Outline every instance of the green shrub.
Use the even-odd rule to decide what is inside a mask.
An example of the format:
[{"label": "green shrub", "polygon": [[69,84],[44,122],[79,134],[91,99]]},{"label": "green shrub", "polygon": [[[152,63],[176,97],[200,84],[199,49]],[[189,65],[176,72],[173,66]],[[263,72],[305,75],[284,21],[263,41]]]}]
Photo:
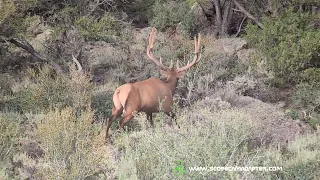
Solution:
[{"label": "green shrub", "polygon": [[296,86],[296,90],[295,91],[291,96],[292,105],[297,108],[301,109],[305,112],[307,116],[305,118],[307,119],[305,119],[308,124],[315,129],[317,129],[320,124],[320,115],[319,117],[320,109],[320,84],[316,82],[312,84],[308,83],[301,83]]},{"label": "green shrub", "polygon": [[303,83],[301,83],[296,86],[296,91],[292,94],[291,98],[292,102],[295,107],[300,108],[306,109],[310,111],[320,111],[320,85],[319,83],[315,84]]},{"label": "green shrub", "polygon": [[115,17],[110,14],[105,14],[104,16],[99,19],[94,17],[88,16],[83,16],[77,19],[75,22],[81,34],[82,35],[88,40],[102,40],[107,41],[113,38],[114,38],[114,36],[119,34],[120,30],[120,26],[118,22],[115,18]]},{"label": "green shrub", "polygon": [[303,136],[297,137],[297,139],[291,142],[289,142],[287,148],[272,148],[268,150],[262,150],[260,155],[256,157],[255,162],[262,166],[273,166],[283,167],[282,171],[274,173],[268,172],[255,172],[254,174],[256,178],[254,179],[316,179],[320,176],[319,172],[320,164],[318,160],[320,157],[320,136],[319,131],[313,134],[308,134]]},{"label": "green shrub", "polygon": [[1,1],[0,4],[0,24],[2,24],[5,19],[13,13],[16,9],[16,7],[15,7],[13,2],[11,1]]},{"label": "green shrub", "polygon": [[91,106],[92,94],[93,86],[90,81],[91,81],[91,77],[90,74],[79,72],[76,70],[75,66],[71,66],[70,69],[70,74],[67,75],[67,87],[66,91],[68,92],[68,96],[71,100],[72,106],[73,107],[77,109],[85,109],[90,107]]},{"label": "green shrub", "polygon": [[298,119],[299,118],[298,111],[294,109],[290,110],[288,110],[286,111],[286,115],[290,117],[294,120]]},{"label": "green shrub", "polygon": [[30,69],[28,75],[29,73],[29,79],[22,90],[18,94],[20,101],[21,108],[23,112],[44,112],[48,111],[53,108],[62,108],[68,106],[72,106],[80,109],[84,107],[90,106],[91,100],[92,86],[90,83],[90,78],[88,75],[77,72],[74,67],[70,68],[70,74],[57,74],[54,78],[54,73],[50,67],[46,66],[41,68],[38,73],[34,70]]},{"label": "green shrub", "polygon": [[[201,61],[194,67],[188,70],[184,77],[180,78],[177,89],[177,92],[180,92],[184,96],[181,102],[185,102],[188,104],[192,104],[196,101],[204,97],[212,94],[216,89],[219,85],[219,82],[224,82],[236,78],[236,75],[243,74],[246,70],[247,67],[239,62],[235,57],[215,56],[210,52],[205,51],[202,56]],[[251,88],[252,82],[251,78],[247,77],[243,77],[242,81],[240,77],[240,84],[243,83],[242,93],[249,89],[243,89],[246,88]],[[187,64],[187,62],[182,62],[183,65]]]},{"label": "green shrub", "polygon": [[316,14],[297,12],[291,9],[282,14],[278,17],[265,17],[263,20],[264,29],[260,29],[256,26],[249,24],[246,28],[246,37],[251,45],[258,48],[266,58],[268,68],[275,74],[274,83],[282,85],[289,82],[294,82],[296,83],[303,78],[304,80],[309,81],[309,77],[304,74],[308,72],[308,68],[317,68],[315,72],[319,72],[319,67],[317,63],[320,60],[316,53],[320,51],[320,31],[312,25],[319,16]]},{"label": "green shrub", "polygon": [[[22,134],[21,134],[20,130],[20,126],[19,126],[22,120],[21,116],[17,114],[11,113],[0,113],[0,166],[0,172],[3,171],[4,172],[8,175],[10,173],[12,166],[11,161],[14,154],[19,150],[17,144],[19,143],[19,139]],[[0,178],[2,177],[1,173],[0,174]]]},{"label": "green shrub", "polygon": [[104,161],[102,154],[98,154],[98,147],[104,143],[104,137],[98,134],[100,132],[90,125],[93,118],[93,112],[89,109],[84,110],[81,115],[77,115],[76,110],[72,108],[68,107],[67,108],[48,112],[43,118],[38,118],[37,120],[36,139],[40,142],[40,146],[44,152],[44,157],[39,159],[37,174],[38,178],[51,179],[81,179],[90,178],[90,176],[99,175],[102,170]]},{"label": "green shrub", "polygon": [[114,91],[106,91],[104,92],[95,92],[93,96],[92,97],[92,107],[95,111],[95,113],[98,117],[98,119],[103,119],[103,121],[111,115],[111,111],[113,106],[113,102],[112,99]]},{"label": "green shrub", "polygon": [[12,95],[8,95],[6,96],[0,96],[0,111],[5,112],[21,112],[21,105],[19,100],[20,99]]},{"label": "green shrub", "polygon": [[167,28],[168,27],[175,27],[181,22],[182,28],[188,32],[194,31],[196,27],[196,23],[195,18],[192,13],[189,13],[190,7],[189,8],[185,1],[165,1],[157,0],[153,7],[153,14],[154,14],[151,21],[151,25],[159,29],[159,30],[163,30]]},{"label": "green shrub", "polygon": [[35,70],[29,69],[28,72],[29,76],[34,80],[34,84],[30,79],[28,84],[26,84],[24,89],[22,89],[19,93],[20,104],[24,112],[32,111],[35,112],[44,111],[52,106],[61,107],[65,106],[69,104],[67,96],[67,85],[63,76],[64,75],[59,75],[54,78],[52,76],[53,71],[47,66],[40,70],[38,75]]},{"label": "green shrub", "polygon": [[[193,5],[195,4],[193,3],[200,2],[196,0],[185,0],[183,1],[187,3],[186,4],[190,7]],[[202,0],[200,0],[201,3]]]},{"label": "green shrub", "polygon": [[306,120],[306,121],[309,125],[315,129],[320,130],[319,128],[320,126],[320,113],[314,113],[316,112],[312,113],[310,113],[312,114],[308,116]]},{"label": "green shrub", "polygon": [[317,86],[317,82],[318,84],[320,81],[320,68],[309,68],[305,70],[301,73],[301,77],[303,82],[307,82],[309,83]]},{"label": "green shrub", "polygon": [[20,36],[24,37],[27,33],[26,29],[32,19],[28,16],[26,12],[30,7],[30,9],[39,1],[37,0],[25,0],[17,2],[7,1],[1,1],[0,4],[0,23],[1,31],[2,35],[9,36],[16,36],[14,37]]},{"label": "green shrub", "polygon": [[11,79],[8,74],[1,74],[0,79],[0,98],[1,96],[10,95],[12,92],[11,85],[10,83]]}]

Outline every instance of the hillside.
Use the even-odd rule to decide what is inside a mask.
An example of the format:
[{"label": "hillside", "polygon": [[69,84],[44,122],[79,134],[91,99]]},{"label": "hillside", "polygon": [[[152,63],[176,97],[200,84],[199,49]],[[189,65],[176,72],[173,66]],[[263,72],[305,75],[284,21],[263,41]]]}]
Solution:
[{"label": "hillside", "polygon": [[[319,179],[320,161],[320,22],[319,3],[313,0],[280,2],[271,0],[265,1],[217,0],[181,0],[177,1],[163,0],[132,0],[124,1],[106,0],[54,1],[22,0],[22,1],[0,1],[0,179]],[[157,94],[161,94],[157,84],[141,84],[126,94],[125,104],[119,99],[125,118],[133,106],[159,98],[158,102],[153,104],[161,112],[152,114],[154,126],[148,114],[135,111],[134,118],[125,123],[124,131],[119,131],[118,119],[112,123],[106,139],[106,123],[115,113],[113,96],[120,85],[143,81],[151,77],[160,78],[164,84],[179,76],[178,83],[169,90],[173,92],[172,112],[168,113],[166,105],[169,92],[162,100]],[[157,28],[153,50],[155,60],[161,57],[163,66],[169,66],[172,60],[175,66],[166,69],[157,64],[149,52],[151,32],[153,27]],[[179,60],[180,67],[191,65],[179,72],[175,63]],[[194,38],[200,39],[200,46],[195,45]],[[244,168],[231,170],[226,168]]]}]

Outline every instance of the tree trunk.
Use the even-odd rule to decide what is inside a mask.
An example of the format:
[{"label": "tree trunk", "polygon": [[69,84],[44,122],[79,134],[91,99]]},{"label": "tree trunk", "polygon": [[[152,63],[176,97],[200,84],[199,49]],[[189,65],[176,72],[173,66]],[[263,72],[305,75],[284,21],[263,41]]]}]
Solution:
[{"label": "tree trunk", "polygon": [[214,5],[215,12],[217,29],[217,33],[219,37],[224,37],[229,35],[231,20],[232,22],[233,10],[234,6],[247,17],[254,21],[254,23],[258,25],[260,28],[264,28],[261,22],[251,14],[236,0],[211,0],[213,7]]},{"label": "tree trunk", "polygon": [[221,8],[220,4],[220,0],[213,0],[214,5],[216,13],[216,21],[218,29],[218,31],[220,31],[222,23],[221,11],[220,8]]},{"label": "tree trunk", "polygon": [[225,6],[223,12],[224,10],[222,21],[220,33],[220,36],[224,37],[229,35],[228,34],[228,33],[230,25],[233,12],[232,9],[233,4],[232,4],[231,0],[227,0],[225,3]]},{"label": "tree trunk", "polygon": [[218,36],[223,37],[228,36],[229,27],[231,22],[232,12],[232,7],[233,5],[231,0],[212,0],[216,15],[216,22],[217,26]]}]

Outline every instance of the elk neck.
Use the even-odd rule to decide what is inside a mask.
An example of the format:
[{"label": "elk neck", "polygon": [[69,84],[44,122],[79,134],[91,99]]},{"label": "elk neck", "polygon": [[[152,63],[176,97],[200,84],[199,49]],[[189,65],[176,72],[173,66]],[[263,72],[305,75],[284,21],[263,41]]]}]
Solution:
[{"label": "elk neck", "polygon": [[178,78],[176,77],[172,77],[168,78],[165,82],[168,88],[171,90],[172,94],[172,96],[175,92],[176,87],[178,82]]}]

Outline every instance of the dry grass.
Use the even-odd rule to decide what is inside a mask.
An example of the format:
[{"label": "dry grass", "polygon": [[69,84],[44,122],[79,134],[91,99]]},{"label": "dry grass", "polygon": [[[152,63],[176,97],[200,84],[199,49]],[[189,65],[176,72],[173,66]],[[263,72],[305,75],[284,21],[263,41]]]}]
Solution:
[{"label": "dry grass", "polygon": [[97,151],[99,147],[103,144],[104,138],[97,133],[98,131],[91,127],[91,122],[93,118],[93,112],[89,110],[87,111],[83,111],[80,116],[77,116],[75,111],[71,108],[66,108],[61,111],[57,110],[48,113],[43,119],[39,119],[37,123],[38,127],[36,131],[36,135],[41,147],[44,152],[44,157],[39,159],[38,170],[37,177],[42,177],[46,179],[83,179],[92,176],[96,173],[100,174],[101,169],[105,160]]},{"label": "dry grass", "polygon": [[[266,124],[256,119],[257,114],[249,114],[245,109],[233,109],[228,102],[218,99],[208,99],[195,103],[194,106],[184,109],[178,113],[178,121],[181,128],[167,128],[162,124],[165,122],[163,114],[158,115],[155,119],[159,119],[156,123],[156,129],[150,129],[145,125],[146,121],[144,115],[140,115],[135,118],[140,124],[142,128],[128,131],[122,134],[116,134],[113,138],[113,142],[119,153],[117,156],[119,162],[115,167],[115,176],[121,179],[219,179],[252,179],[259,178],[264,179],[273,178],[288,179],[305,176],[314,179],[317,175],[316,169],[320,168],[315,160],[320,157],[320,152],[314,149],[318,148],[319,133],[305,135],[295,140],[291,139],[286,147],[278,144],[279,141],[272,142],[273,144],[267,147],[263,146],[259,147],[250,145],[252,139],[259,138],[265,135],[261,129],[270,128]],[[251,172],[192,172],[187,168],[195,166],[209,167],[214,166],[278,166],[283,167],[283,171],[277,172],[261,172],[257,171]],[[186,173],[182,175],[177,175],[173,173],[173,169],[177,166],[177,162],[181,162]],[[300,172],[297,168],[301,168]],[[273,136],[270,138],[277,138]]]}]

